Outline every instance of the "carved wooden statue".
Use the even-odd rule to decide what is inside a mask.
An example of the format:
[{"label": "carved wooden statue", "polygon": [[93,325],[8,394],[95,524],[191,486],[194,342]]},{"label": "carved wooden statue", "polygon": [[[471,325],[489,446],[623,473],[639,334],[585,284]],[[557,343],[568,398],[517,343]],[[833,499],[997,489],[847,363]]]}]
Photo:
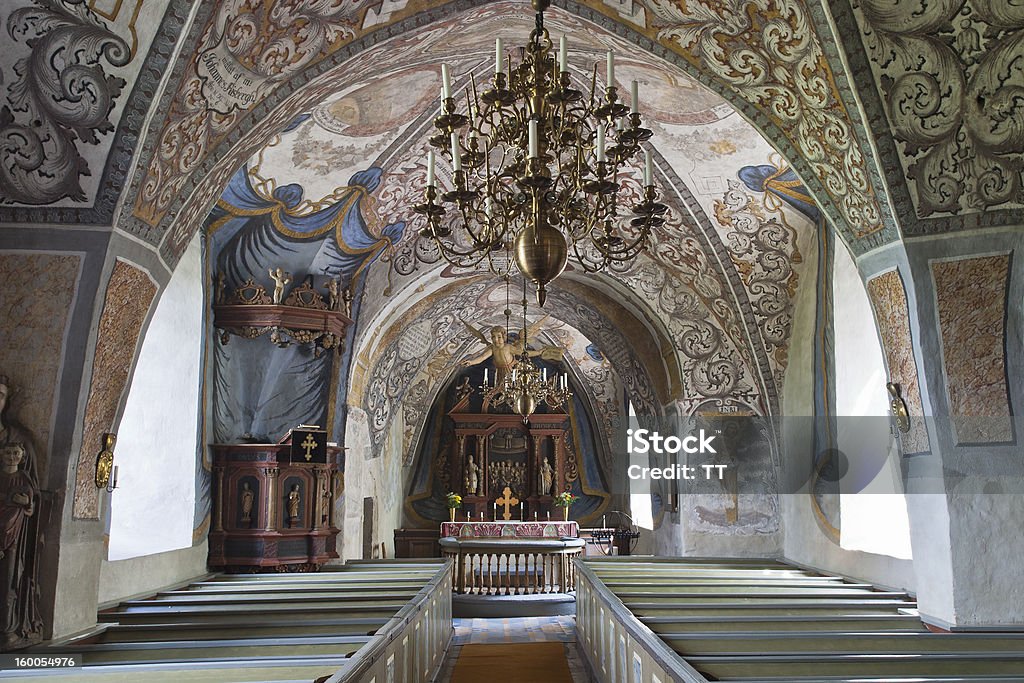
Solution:
[{"label": "carved wooden statue", "polygon": [[469,454],[466,469],[465,486],[467,495],[479,495],[479,478],[480,468],[474,463],[473,456]]},{"label": "carved wooden statue", "polygon": [[244,482],[241,494],[241,522],[251,526],[252,520],[252,513],[254,501],[254,494],[248,482]]},{"label": "carved wooden statue", "polygon": [[6,411],[10,387],[6,377],[0,376],[0,535],[0,625],[2,629],[0,649],[7,650],[25,647],[41,641],[43,629],[38,610],[38,587],[36,577],[36,527],[34,518],[39,494],[36,471],[36,463],[30,434],[7,418]]},{"label": "carved wooden statue", "polygon": [[291,489],[287,497],[287,505],[289,525],[293,527],[297,525],[299,521],[299,516],[301,497],[298,484],[294,484]]}]

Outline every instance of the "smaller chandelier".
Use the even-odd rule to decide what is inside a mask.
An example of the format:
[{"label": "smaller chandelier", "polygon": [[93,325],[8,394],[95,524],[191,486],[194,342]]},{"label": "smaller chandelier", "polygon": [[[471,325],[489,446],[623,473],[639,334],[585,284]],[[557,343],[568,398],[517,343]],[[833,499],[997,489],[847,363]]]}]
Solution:
[{"label": "smaller chandelier", "polygon": [[[573,395],[569,388],[568,373],[554,374],[549,378],[546,368],[540,368],[531,360],[527,343],[527,301],[524,288],[523,308],[522,351],[516,357],[509,372],[505,373],[502,383],[488,385],[488,371],[485,367],[483,383],[480,387],[485,405],[506,405],[523,417],[523,421],[527,422],[539,405],[544,404],[555,410],[567,405]],[[506,332],[508,331],[511,312],[506,303]]]},{"label": "smaller chandelier", "polygon": [[608,51],[606,87],[600,92],[595,64],[588,97],[576,89],[567,65],[567,43],[562,36],[557,57],[542,17],[551,0],[531,0],[536,13],[536,26],[516,65],[504,51],[500,37],[496,41],[495,73],[487,89],[478,94],[474,78],[466,93],[467,112],[457,112],[448,66],[442,65],[442,114],[435,119],[436,132],[429,144],[451,161],[453,188],[443,191],[436,184],[434,149],[428,152],[428,174],[425,201],[413,208],[427,220],[418,235],[451,264],[463,268],[487,267],[498,275],[508,274],[512,263],[537,286],[537,302],[543,307],[548,284],[562,273],[570,256],[585,272],[597,272],[609,266],[631,262],[643,251],[652,229],[664,223],[667,207],[657,202],[650,151],[645,149],[642,198],[631,207],[632,217],[625,221],[621,180],[628,165],[634,164],[652,131],[641,126],[637,83],[633,80],[631,107],[619,102],[614,77],[614,55]]}]

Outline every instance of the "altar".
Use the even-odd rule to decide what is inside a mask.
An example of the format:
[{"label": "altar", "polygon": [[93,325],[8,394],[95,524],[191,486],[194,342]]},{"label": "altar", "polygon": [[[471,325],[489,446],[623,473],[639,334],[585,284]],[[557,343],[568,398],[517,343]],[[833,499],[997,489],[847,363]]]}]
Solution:
[{"label": "altar", "polygon": [[483,522],[467,521],[445,522],[441,524],[441,537],[515,540],[520,539],[555,538],[579,538],[579,524],[575,521],[542,521],[497,521]]}]

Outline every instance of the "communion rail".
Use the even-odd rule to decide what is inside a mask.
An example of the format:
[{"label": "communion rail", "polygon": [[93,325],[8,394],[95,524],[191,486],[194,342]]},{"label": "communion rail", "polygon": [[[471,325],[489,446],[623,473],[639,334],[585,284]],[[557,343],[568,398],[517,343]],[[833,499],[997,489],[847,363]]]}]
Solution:
[{"label": "communion rail", "polygon": [[576,538],[542,540],[476,538],[463,540],[453,537],[440,538],[443,556],[453,559],[455,572],[453,588],[457,594],[488,595],[515,595],[565,593],[574,592],[576,587],[576,570],[573,559],[581,554],[586,541]]}]

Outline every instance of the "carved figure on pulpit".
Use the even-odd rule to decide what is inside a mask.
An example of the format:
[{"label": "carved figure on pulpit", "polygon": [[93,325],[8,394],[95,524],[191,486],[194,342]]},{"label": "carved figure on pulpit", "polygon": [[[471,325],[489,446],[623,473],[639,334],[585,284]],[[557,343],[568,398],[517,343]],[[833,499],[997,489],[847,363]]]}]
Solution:
[{"label": "carved figure on pulpit", "polygon": [[470,379],[467,375],[456,388],[456,404],[460,404],[464,400],[474,391],[470,383]]},{"label": "carved figure on pulpit", "polygon": [[320,494],[322,501],[322,510],[321,525],[328,525],[331,520],[333,503],[329,481],[325,476],[320,483]]},{"label": "carved figure on pulpit", "polygon": [[467,495],[479,495],[479,478],[480,470],[479,466],[474,463],[473,456],[469,454],[467,461],[465,473],[465,486]]},{"label": "carved figure on pulpit", "polygon": [[20,648],[42,642],[43,626],[38,609],[38,586],[36,580],[36,532],[33,517],[39,492],[35,454],[31,434],[8,417],[7,410],[11,387],[6,376],[0,375],[0,534],[0,628],[0,650]]},{"label": "carved figure on pulpit", "polygon": [[553,483],[554,470],[551,466],[547,457],[543,457],[540,469],[539,484],[539,489],[538,494],[543,496],[546,495],[550,495]]},{"label": "carved figure on pulpit", "polygon": [[328,308],[332,311],[337,311],[339,304],[339,284],[338,279],[332,278],[327,281],[328,297]]},{"label": "carved figure on pulpit", "polygon": [[251,526],[252,520],[252,512],[254,500],[254,494],[248,482],[244,482],[241,493],[241,522],[246,525]]},{"label": "carved figure on pulpit", "polygon": [[299,520],[299,513],[301,501],[301,495],[298,484],[293,484],[291,489],[287,497],[287,505],[289,526],[295,526]]},{"label": "carved figure on pulpit", "polygon": [[281,267],[269,269],[269,275],[274,280],[275,284],[272,301],[276,305],[280,305],[284,297],[284,287],[288,284],[292,282],[291,274],[284,271]]}]

